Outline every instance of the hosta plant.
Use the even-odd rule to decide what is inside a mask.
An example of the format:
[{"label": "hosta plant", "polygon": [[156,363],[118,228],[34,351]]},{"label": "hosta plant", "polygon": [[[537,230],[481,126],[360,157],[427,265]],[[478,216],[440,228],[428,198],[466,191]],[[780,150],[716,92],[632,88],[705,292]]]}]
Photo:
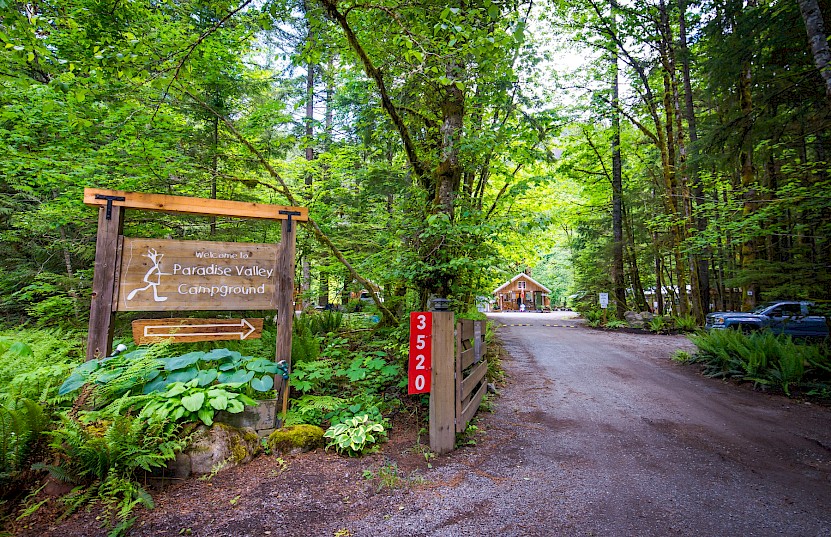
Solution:
[{"label": "hosta plant", "polygon": [[194,421],[200,420],[207,426],[212,425],[215,412],[224,410],[230,413],[238,413],[243,411],[245,405],[257,405],[256,401],[243,394],[228,390],[237,389],[238,385],[231,384],[225,385],[200,386],[198,379],[193,379],[185,383],[177,382],[169,385],[165,391],[154,395],[151,401],[145,405],[141,413],[142,417],[154,416],[159,419]]},{"label": "hosta plant", "polygon": [[326,449],[333,446],[338,453],[350,456],[359,456],[376,448],[378,444],[386,439],[386,432],[383,424],[372,421],[366,413],[348,419],[331,427],[324,433],[324,437],[330,439]]}]

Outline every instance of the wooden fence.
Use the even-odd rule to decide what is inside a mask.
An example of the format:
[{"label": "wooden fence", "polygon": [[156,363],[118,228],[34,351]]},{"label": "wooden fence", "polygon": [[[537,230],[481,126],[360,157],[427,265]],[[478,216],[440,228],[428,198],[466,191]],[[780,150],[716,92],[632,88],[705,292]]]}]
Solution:
[{"label": "wooden fence", "polygon": [[484,358],[486,352],[485,333],[486,321],[459,320],[456,325],[455,379],[456,391],[455,429],[457,433],[464,432],[468,424],[475,414],[487,390],[487,362]]},{"label": "wooden fence", "polygon": [[448,453],[454,449],[456,433],[464,432],[476,412],[487,390],[487,363],[484,357],[486,349],[485,340],[485,321],[460,320],[454,323],[454,314],[450,312],[432,312],[432,385],[430,393],[429,433],[431,450],[439,454]]}]

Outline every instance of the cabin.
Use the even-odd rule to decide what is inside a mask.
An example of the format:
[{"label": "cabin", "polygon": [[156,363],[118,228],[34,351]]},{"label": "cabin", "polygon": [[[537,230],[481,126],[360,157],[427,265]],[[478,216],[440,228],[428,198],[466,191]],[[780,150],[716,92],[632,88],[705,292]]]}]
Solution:
[{"label": "cabin", "polygon": [[493,291],[496,301],[496,306],[503,311],[514,311],[527,310],[549,311],[551,290],[535,280],[528,274],[524,272],[518,274],[510,280]]}]

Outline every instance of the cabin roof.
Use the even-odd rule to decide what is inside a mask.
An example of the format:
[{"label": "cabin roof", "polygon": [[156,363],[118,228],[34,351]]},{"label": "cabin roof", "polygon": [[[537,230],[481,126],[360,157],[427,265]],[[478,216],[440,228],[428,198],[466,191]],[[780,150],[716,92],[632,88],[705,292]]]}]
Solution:
[{"label": "cabin roof", "polygon": [[546,293],[551,293],[551,290],[531,277],[531,276],[523,272],[521,272],[515,276],[510,280],[504,284],[493,291],[493,294],[496,294],[508,287],[519,279],[524,278],[543,289]]}]

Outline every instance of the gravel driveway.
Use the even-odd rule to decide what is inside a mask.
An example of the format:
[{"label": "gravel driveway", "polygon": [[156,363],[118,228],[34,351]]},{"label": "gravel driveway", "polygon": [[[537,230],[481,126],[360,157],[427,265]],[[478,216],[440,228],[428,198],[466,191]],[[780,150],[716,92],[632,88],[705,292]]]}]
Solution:
[{"label": "gravel driveway", "polygon": [[347,525],[353,536],[550,536],[558,535],[647,536],[687,535],[692,536],[831,536],[831,410],[754,391],[701,376],[695,367],[675,364],[669,358],[674,348],[692,348],[684,337],[601,332],[583,327],[545,326],[578,324],[566,314],[507,313],[490,315],[491,319],[507,325],[498,330],[511,357],[503,362],[511,381],[496,402],[496,412],[482,417],[483,433],[475,449],[459,451],[426,477],[439,485],[402,494],[397,512],[376,513]]}]

